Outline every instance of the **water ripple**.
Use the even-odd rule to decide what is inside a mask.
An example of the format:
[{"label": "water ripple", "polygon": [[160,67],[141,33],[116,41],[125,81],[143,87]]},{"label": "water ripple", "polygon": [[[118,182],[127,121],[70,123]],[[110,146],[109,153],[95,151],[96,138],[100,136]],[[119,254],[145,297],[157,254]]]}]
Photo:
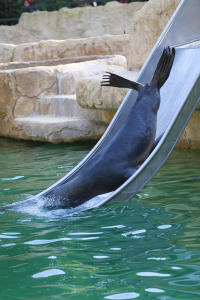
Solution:
[{"label": "water ripple", "polygon": [[19,237],[14,235],[12,236],[13,235],[8,235],[2,234],[1,236],[0,234],[0,238],[3,238],[10,239],[12,238],[15,239]]},{"label": "water ripple", "polygon": [[160,229],[167,229],[172,227],[172,225],[161,225],[156,228]]},{"label": "water ripple", "polygon": [[[1,237],[0,242],[0,281],[3,285],[0,291],[0,299],[34,299],[38,300],[63,299],[141,299],[149,300],[168,299],[174,300],[178,299],[199,300],[200,296],[199,286],[200,278],[200,252],[199,181],[194,179],[199,176],[200,164],[200,151],[175,150],[161,169],[149,184],[145,187],[131,201],[113,204],[70,216],[68,212],[63,210],[47,212],[39,211],[37,203],[26,202],[27,206],[20,209],[18,201],[27,199],[25,195],[35,195],[49,186],[63,176],[85,156],[90,149],[85,143],[69,145],[65,144],[55,145],[44,143],[3,140],[3,146],[0,139],[0,164],[1,178],[10,180],[0,180],[0,193],[1,205],[17,202],[15,211],[10,210],[1,215],[0,222]],[[24,176],[21,180],[18,176]]]},{"label": "water ripple", "polygon": [[57,269],[51,269],[37,273],[33,275],[32,274],[32,278],[46,278],[52,276],[58,275],[62,275],[66,273],[65,272],[61,270]]},{"label": "water ripple", "polygon": [[25,177],[23,176],[14,176],[16,177],[4,178],[0,178],[0,180],[6,180],[4,181],[9,180],[15,180]]},{"label": "water ripple", "polygon": [[127,292],[129,293],[125,293],[115,294],[104,297],[104,299],[115,300],[123,300],[130,299],[134,299],[140,296],[140,294],[133,292]]},{"label": "water ripple", "polygon": [[166,292],[164,290],[156,288],[149,288],[145,289],[145,291],[153,293],[161,293]]},{"label": "water ripple", "polygon": [[138,276],[153,277],[153,276],[156,277],[167,277],[172,276],[170,274],[166,274],[153,272],[138,272],[137,274]]},{"label": "water ripple", "polygon": [[2,247],[9,247],[17,245],[14,243],[8,243],[10,244],[4,244],[0,246]]},{"label": "water ripple", "polygon": [[146,232],[146,230],[145,229],[141,229],[141,230],[132,231],[127,233],[122,234],[122,236],[126,236],[125,237],[129,235],[135,235]]},{"label": "water ripple", "polygon": [[24,243],[24,244],[33,245],[43,245],[52,243],[60,241],[68,241],[72,239],[69,238],[60,238],[56,239],[48,240],[44,239],[36,240],[25,242]]}]

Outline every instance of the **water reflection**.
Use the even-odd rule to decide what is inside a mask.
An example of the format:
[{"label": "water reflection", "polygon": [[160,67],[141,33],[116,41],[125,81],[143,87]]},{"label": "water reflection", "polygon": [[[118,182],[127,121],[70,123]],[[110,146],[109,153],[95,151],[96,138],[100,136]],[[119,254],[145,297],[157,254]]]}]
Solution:
[{"label": "water reflection", "polygon": [[60,241],[68,241],[72,239],[69,238],[61,238],[57,239],[47,240],[40,239],[42,240],[35,240],[26,242],[23,244],[34,245],[41,245],[48,244]]},{"label": "water reflection", "polygon": [[172,276],[170,274],[166,274],[153,272],[138,272],[137,274],[138,276],[151,277],[167,277]]},{"label": "water reflection", "polygon": [[1,247],[9,247],[17,245],[14,243],[8,243],[10,244],[2,244]]},{"label": "water reflection", "polygon": [[128,292],[130,293],[124,293],[116,294],[104,297],[104,299],[118,300],[127,299],[134,299],[140,296],[140,294],[132,292]]},{"label": "water reflection", "polygon": [[144,290],[151,293],[161,293],[166,292],[164,290],[156,288],[148,288]]},{"label": "water reflection", "polygon": [[32,278],[46,278],[52,276],[58,275],[62,275],[66,273],[65,272],[61,270],[57,269],[51,269],[37,273],[33,275],[32,274]]}]

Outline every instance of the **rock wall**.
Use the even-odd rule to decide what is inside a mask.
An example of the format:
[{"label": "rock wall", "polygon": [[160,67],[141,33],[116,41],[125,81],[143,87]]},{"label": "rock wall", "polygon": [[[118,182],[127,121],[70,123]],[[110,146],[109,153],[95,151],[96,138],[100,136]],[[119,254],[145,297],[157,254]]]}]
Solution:
[{"label": "rock wall", "polygon": [[78,7],[73,9],[63,8],[58,11],[49,12],[45,11],[31,13],[24,13],[22,14],[18,24],[14,26],[0,26],[0,43],[13,44],[18,44],[34,42],[51,39],[59,40],[100,36],[107,35],[120,35],[129,33],[130,22],[135,12],[141,9],[146,2],[135,2],[128,4],[122,4],[113,0],[113,2],[109,2],[104,6],[93,7],[89,6],[82,8]]},{"label": "rock wall", "polygon": [[129,34],[124,34],[126,35],[122,35],[110,36],[112,35],[87,38],[77,39],[59,40],[50,40],[42,41],[35,43],[27,43],[18,45],[0,44],[0,63],[17,62],[41,61],[48,60],[87,56],[100,55],[113,55],[117,54],[122,55],[128,58],[129,54]]},{"label": "rock wall", "polygon": [[149,0],[146,4],[142,9],[135,13],[131,21],[130,26],[130,50],[128,62],[128,69],[131,70],[140,69],[144,63],[158,39],[171,17],[181,0]]},{"label": "rock wall", "polygon": [[193,114],[181,136],[176,146],[178,148],[185,148],[196,149],[200,149],[200,110],[196,110]]}]

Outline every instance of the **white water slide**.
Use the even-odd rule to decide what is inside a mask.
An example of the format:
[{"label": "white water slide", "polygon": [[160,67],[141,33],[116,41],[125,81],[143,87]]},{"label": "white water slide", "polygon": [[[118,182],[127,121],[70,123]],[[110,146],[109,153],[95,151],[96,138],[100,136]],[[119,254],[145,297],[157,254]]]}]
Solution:
[{"label": "white water slide", "polygon": [[[157,130],[156,139],[162,137],[149,156],[136,172],[121,186],[116,190],[110,193],[98,196],[73,209],[75,211],[80,211],[100,206],[108,202],[129,200],[140,190],[144,187],[149,180],[154,176],[166,160],[174,148],[197,105],[200,97],[200,0],[182,0],[157,42],[135,80],[144,84],[150,80],[165,46],[176,47],[176,55],[170,75],[167,81],[161,89],[161,104],[158,113]],[[104,148],[115,135],[124,122],[136,100],[137,94],[134,90],[130,90],[127,94],[111,123],[102,137],[96,145],[84,159],[69,173],[60,180],[50,187],[36,196],[37,197],[46,195],[56,187],[72,179],[80,170],[85,164],[90,159]]]}]

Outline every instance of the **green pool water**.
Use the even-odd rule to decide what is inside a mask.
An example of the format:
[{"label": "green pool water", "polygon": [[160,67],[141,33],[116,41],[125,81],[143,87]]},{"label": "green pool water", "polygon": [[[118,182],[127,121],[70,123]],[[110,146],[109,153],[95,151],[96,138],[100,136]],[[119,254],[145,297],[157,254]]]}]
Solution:
[{"label": "green pool water", "polygon": [[7,204],[27,199],[28,195],[35,195],[52,184],[72,169],[90,150],[94,146],[94,142],[84,143],[55,145],[43,143],[20,141],[0,138],[0,204],[2,211],[0,213],[0,299],[36,299],[40,300],[57,299],[81,300],[120,299],[159,299],[163,300],[174,299],[200,299],[200,151],[180,150],[174,150],[171,155],[156,176],[131,201],[109,205],[63,218],[55,218],[32,213],[31,209],[25,213],[18,211],[4,211],[2,208]]}]

